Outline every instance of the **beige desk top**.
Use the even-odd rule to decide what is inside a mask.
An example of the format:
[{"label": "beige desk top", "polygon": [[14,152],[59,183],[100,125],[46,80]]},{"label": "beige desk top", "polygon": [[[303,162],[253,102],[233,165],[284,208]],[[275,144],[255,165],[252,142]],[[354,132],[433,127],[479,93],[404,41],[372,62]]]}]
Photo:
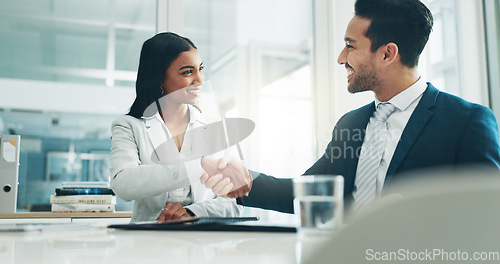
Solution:
[{"label": "beige desk top", "polygon": [[60,212],[56,213],[50,212],[25,212],[21,213],[0,213],[0,219],[8,219],[31,218],[130,218],[133,214],[130,212],[123,212],[105,213],[107,212],[99,213],[77,213],[71,212],[73,213]]}]

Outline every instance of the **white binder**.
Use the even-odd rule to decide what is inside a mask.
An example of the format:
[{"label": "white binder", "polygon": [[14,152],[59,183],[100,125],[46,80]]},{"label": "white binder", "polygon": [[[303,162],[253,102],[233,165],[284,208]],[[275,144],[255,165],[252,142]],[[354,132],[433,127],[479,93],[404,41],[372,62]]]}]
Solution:
[{"label": "white binder", "polygon": [[18,181],[19,165],[20,143],[20,135],[1,135],[0,138],[0,205],[0,213],[15,213],[17,204]]}]

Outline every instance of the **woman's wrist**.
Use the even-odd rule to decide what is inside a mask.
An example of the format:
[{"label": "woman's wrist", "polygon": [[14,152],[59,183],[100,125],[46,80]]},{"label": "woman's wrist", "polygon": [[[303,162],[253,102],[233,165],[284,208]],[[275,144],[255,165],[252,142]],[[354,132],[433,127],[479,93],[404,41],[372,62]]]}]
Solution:
[{"label": "woman's wrist", "polygon": [[190,210],[191,209],[186,208],[185,207],[186,212],[191,216],[194,217],[197,215]]}]

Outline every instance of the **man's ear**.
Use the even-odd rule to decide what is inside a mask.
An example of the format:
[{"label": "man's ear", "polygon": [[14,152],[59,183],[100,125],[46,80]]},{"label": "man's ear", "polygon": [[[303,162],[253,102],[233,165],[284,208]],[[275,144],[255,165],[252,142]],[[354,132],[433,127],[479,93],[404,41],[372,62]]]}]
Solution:
[{"label": "man's ear", "polygon": [[389,64],[393,63],[396,59],[399,53],[399,51],[398,47],[395,43],[391,42],[387,44],[386,44],[379,48],[382,53],[384,62],[388,64]]}]

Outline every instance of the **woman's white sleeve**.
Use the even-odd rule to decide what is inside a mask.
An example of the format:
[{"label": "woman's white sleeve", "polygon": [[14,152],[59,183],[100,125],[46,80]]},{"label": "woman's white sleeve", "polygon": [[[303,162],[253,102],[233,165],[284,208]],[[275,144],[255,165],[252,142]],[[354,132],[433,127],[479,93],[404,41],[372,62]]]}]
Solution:
[{"label": "woman's white sleeve", "polygon": [[184,165],[178,165],[141,164],[139,152],[140,147],[138,146],[132,125],[123,118],[119,118],[113,122],[112,129],[111,151],[110,182],[112,188],[116,195],[125,201],[137,200],[144,198],[148,198],[189,185],[189,182]]},{"label": "woman's white sleeve", "polygon": [[240,216],[241,212],[241,206],[237,205],[236,199],[226,198],[220,197],[216,197],[216,198],[208,200],[201,201],[185,207],[193,212],[196,216],[201,217],[236,217]]}]

